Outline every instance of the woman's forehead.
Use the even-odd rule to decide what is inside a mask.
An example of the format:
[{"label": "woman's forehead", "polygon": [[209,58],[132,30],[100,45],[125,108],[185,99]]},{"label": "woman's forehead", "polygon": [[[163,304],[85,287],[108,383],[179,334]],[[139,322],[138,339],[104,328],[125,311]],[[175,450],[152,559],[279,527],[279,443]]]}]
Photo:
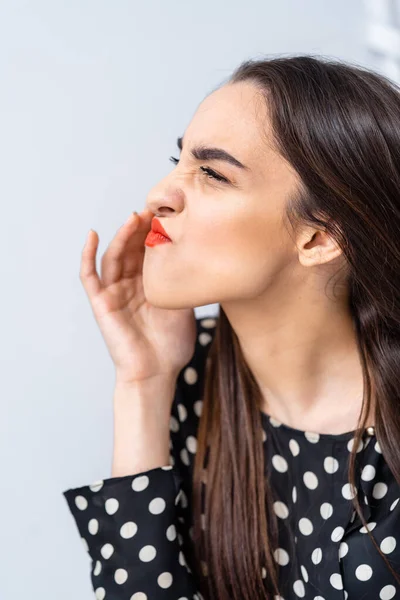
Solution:
[{"label": "woman's forehead", "polygon": [[265,100],[260,97],[260,92],[253,86],[243,83],[238,83],[223,86],[209,95],[201,102],[185,132],[184,142],[189,148],[202,144],[208,146],[221,147],[234,156],[253,172],[262,166],[262,161],[271,156],[272,150],[268,144],[268,124]]}]

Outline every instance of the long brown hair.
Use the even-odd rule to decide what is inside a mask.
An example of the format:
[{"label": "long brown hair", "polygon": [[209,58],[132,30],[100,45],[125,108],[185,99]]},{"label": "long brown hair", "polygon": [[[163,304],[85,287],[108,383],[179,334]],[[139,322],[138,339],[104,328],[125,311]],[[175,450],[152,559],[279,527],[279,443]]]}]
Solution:
[{"label": "long brown hair", "polygon": [[[276,149],[299,174],[300,186],[286,204],[285,216],[294,233],[298,224],[304,223],[323,228],[332,236],[342,250],[348,270],[349,309],[353,318],[363,370],[364,398],[349,462],[348,477],[353,490],[357,487],[355,468],[356,452],[362,439],[373,396],[375,400],[375,432],[385,459],[396,480],[400,483],[400,243],[400,88],[389,79],[366,68],[335,60],[308,55],[244,61],[226,83],[251,82],[263,94],[268,110]],[[265,475],[261,417],[261,392],[244,358],[237,338],[221,306],[216,329],[209,351],[205,373],[203,405],[199,426],[193,480],[193,540],[196,559],[195,570],[201,594],[211,600],[270,599],[279,594],[279,572],[273,551],[278,545],[278,524],[272,505],[273,492]],[[358,498],[354,495],[353,504],[374,545],[396,580],[400,580],[368,529]]]}]

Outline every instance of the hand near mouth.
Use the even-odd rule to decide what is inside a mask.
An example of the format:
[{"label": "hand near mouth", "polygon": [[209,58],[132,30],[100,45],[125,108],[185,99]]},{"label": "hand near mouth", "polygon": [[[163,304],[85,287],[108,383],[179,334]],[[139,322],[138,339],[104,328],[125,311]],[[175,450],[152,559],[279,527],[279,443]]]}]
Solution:
[{"label": "hand near mouth", "polygon": [[99,239],[97,232],[90,230],[82,254],[80,273],[80,278],[91,304],[94,315],[115,366],[118,383],[133,383],[159,377],[177,377],[180,371],[190,360],[194,351],[196,335],[196,321],[193,309],[164,309],[153,306],[146,299],[143,287],[143,265],[145,250],[145,240],[151,229],[151,224],[154,214],[147,208],[138,214],[132,214],[117,232],[101,259],[101,277],[96,271],[96,255]]}]

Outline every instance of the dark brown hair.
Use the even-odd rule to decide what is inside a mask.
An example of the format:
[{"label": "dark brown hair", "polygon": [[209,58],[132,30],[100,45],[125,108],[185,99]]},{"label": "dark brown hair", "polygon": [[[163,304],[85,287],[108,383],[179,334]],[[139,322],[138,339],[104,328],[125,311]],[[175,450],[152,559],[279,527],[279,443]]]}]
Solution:
[{"label": "dark brown hair", "polygon": [[[248,82],[253,84],[265,97],[275,149],[299,174],[300,186],[286,203],[285,216],[294,233],[298,224],[306,223],[326,230],[342,249],[348,271],[349,310],[353,318],[363,370],[364,397],[348,468],[348,477],[353,490],[357,487],[355,472],[356,451],[362,439],[371,405],[371,397],[375,399],[375,431],[384,457],[396,480],[400,483],[400,261],[399,242],[400,220],[400,88],[389,79],[366,68],[335,60],[308,55],[244,61],[226,83]],[[196,558],[195,570],[202,595],[211,600],[270,599],[279,594],[278,566],[272,550],[279,546],[277,519],[272,506],[273,492],[265,475],[261,417],[261,392],[245,361],[237,338],[221,306],[214,338],[209,349],[205,374],[203,403],[193,477],[193,539]],[[375,547],[396,579],[400,580],[368,529],[356,494],[352,501]]]}]

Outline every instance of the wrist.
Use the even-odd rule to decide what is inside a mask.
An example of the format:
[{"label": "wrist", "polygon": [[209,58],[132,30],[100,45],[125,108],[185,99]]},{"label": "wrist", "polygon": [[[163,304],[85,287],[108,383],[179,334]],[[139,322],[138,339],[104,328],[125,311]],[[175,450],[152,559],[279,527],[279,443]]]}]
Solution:
[{"label": "wrist", "polygon": [[139,381],[122,381],[116,378],[114,392],[114,407],[123,410],[146,412],[157,410],[161,414],[171,411],[171,407],[175,396],[176,382],[176,377],[172,376],[159,376]]}]

